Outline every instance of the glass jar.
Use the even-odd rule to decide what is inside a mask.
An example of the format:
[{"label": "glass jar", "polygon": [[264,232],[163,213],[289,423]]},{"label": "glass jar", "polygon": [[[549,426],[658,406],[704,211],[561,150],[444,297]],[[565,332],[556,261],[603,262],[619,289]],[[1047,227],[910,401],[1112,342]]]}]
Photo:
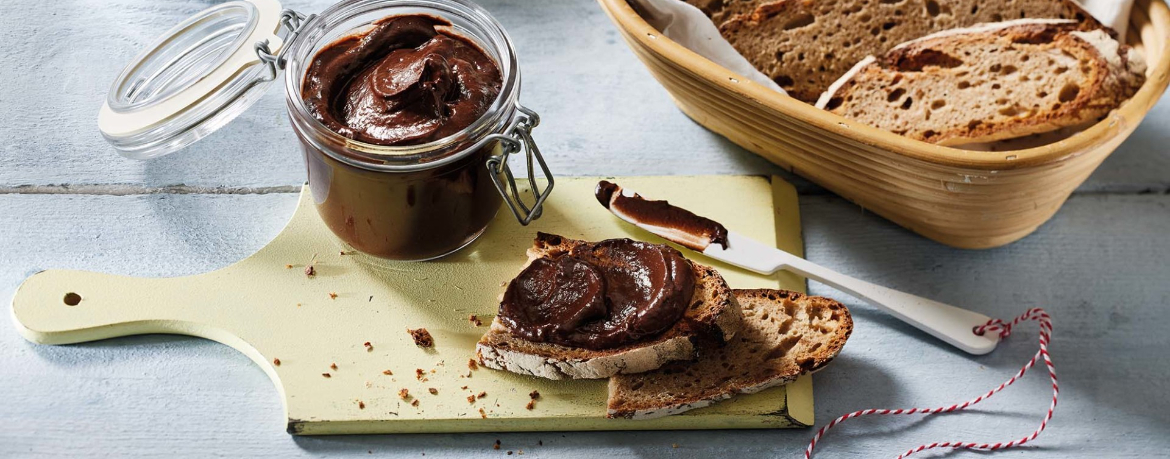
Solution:
[{"label": "glass jar", "polygon": [[[428,260],[454,252],[481,236],[504,202],[522,225],[540,216],[542,206],[552,189],[554,179],[529,133],[540,122],[537,114],[519,105],[520,71],[511,41],[500,24],[483,9],[466,0],[343,0],[315,16],[280,9],[276,0],[247,0],[216,5],[175,27],[133,62],[116,81],[98,122],[105,136],[120,152],[130,157],[148,158],[178,150],[230,121],[249,106],[282,71],[289,119],[299,140],[306,165],[311,196],[324,223],[344,243],[364,253],[390,260]],[[420,14],[438,17],[450,22],[452,31],[478,46],[497,64],[503,81],[498,96],[482,116],[460,132],[429,143],[406,146],[382,146],[349,139],[333,131],[311,115],[301,94],[304,77],[317,52],[341,38],[368,30],[373,22],[391,16]],[[532,204],[526,204],[508,164],[509,156],[525,153]],[[190,68],[202,75],[173,75]],[[544,187],[538,186],[537,169],[543,175]]]}]

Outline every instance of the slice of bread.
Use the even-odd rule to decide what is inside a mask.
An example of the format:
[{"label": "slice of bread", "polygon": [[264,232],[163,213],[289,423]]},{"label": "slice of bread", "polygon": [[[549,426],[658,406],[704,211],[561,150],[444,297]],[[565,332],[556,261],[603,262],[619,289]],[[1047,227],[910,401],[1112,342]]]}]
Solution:
[{"label": "slice of bread", "polygon": [[958,145],[1007,139],[1051,131],[1099,119],[1131,97],[1145,80],[1145,63],[1139,54],[1114,40],[1104,30],[1080,31],[1076,22],[1052,20],[1019,20],[946,31],[899,45],[880,58],[863,60],[822,95],[816,106],[850,118],[914,139],[942,145]]},{"label": "slice of bread", "polygon": [[[478,342],[476,350],[480,364],[491,368],[552,379],[599,379],[622,373],[636,373],[655,369],[670,361],[694,359],[697,343],[702,342],[718,346],[730,339],[738,332],[742,324],[740,307],[722,276],[712,268],[691,261],[695,279],[695,290],[691,301],[683,317],[671,328],[659,335],[650,339],[614,348],[598,350],[568,347],[556,344],[527,341],[508,332],[507,327],[497,319],[492,322],[490,330]],[[533,260],[575,250],[588,250],[592,243],[538,232],[534,246],[527,251],[529,264]]]},{"label": "slice of bread", "polygon": [[719,348],[702,348],[696,361],[671,363],[655,371],[640,374],[615,376],[610,379],[607,417],[614,418],[651,419],[707,406],[738,394],[751,394],[767,388],[792,382],[800,375],[820,370],[838,355],[851,333],[853,324],[849,311],[841,304],[825,297],[812,297],[796,292],[781,290],[757,289],[733,291],[743,310],[744,328],[726,346]]},{"label": "slice of bread", "polygon": [[[719,26],[722,35],[751,63],[795,98],[811,103],[848,69],[869,55],[880,56],[896,45],[937,31],[1020,18],[1053,18],[1078,20],[1088,30],[1102,28],[1100,24],[1071,0],[814,0],[777,0],[761,4],[751,12],[728,17],[717,13],[712,16],[725,19]],[[737,5],[746,0],[727,0],[724,4]]]}]

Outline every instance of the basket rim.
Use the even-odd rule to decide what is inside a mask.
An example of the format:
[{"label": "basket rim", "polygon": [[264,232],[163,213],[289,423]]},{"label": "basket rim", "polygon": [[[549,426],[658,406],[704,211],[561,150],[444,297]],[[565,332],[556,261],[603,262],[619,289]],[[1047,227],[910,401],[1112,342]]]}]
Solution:
[{"label": "basket rim", "polygon": [[1136,0],[1131,13],[1131,23],[1151,26],[1150,30],[1131,30],[1130,34],[1137,34],[1148,58],[1151,39],[1161,41],[1152,46],[1161,46],[1157,62],[1147,62],[1147,80],[1135,95],[1101,121],[1081,132],[1057,142],[1029,149],[991,152],[963,150],[914,140],[819,109],[756,83],[709,60],[663,35],[638,14],[626,0],[598,0],[605,12],[628,40],[636,40],[639,45],[700,78],[761,105],[770,110],[822,129],[895,154],[943,166],[992,170],[1005,170],[1036,166],[1060,161],[1080,154],[1125,132],[1125,125],[1139,123],[1152,108],[1170,83],[1170,8],[1162,0]]}]

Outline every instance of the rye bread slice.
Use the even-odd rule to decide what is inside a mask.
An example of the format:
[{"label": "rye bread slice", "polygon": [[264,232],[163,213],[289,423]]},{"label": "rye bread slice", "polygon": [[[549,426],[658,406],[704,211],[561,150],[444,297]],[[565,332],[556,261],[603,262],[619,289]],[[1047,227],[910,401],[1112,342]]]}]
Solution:
[{"label": "rye bread slice", "polygon": [[631,375],[618,375],[610,378],[607,417],[614,418],[651,419],[707,406],[738,394],[748,394],[794,381],[799,375],[820,370],[838,355],[851,333],[853,325],[849,311],[841,304],[825,297],[812,297],[786,290],[757,289],[733,291],[743,310],[744,327],[725,347],[701,349],[696,361],[670,363],[655,371]]},{"label": "rye bread slice", "polygon": [[822,95],[816,106],[855,120],[918,140],[943,145],[959,145],[1015,138],[1098,120],[1133,95],[1145,81],[1145,63],[1139,54],[1116,41],[1103,30],[1081,31],[1075,22],[1050,20],[1018,20],[945,31],[899,45],[880,58],[863,60]]},{"label": "rye bread slice", "polygon": [[[1076,19],[1087,31],[1104,27],[1071,0],[778,0],[760,3],[752,12],[730,16],[722,15],[723,23],[717,23],[723,36],[751,63],[795,98],[811,103],[847,70],[867,56],[880,56],[896,45],[934,32],[978,24],[1024,18]],[[729,5],[741,5],[744,0],[727,0]]]},{"label": "rye bread slice", "polygon": [[[636,373],[655,369],[670,361],[692,359],[695,355],[697,343],[702,342],[718,346],[735,336],[742,324],[740,308],[722,276],[712,268],[691,261],[695,277],[695,291],[690,305],[682,318],[671,328],[654,338],[614,348],[599,350],[576,348],[549,343],[532,342],[512,335],[498,319],[493,321],[490,329],[477,344],[476,351],[479,363],[490,368],[552,379],[599,379],[622,373]],[[593,243],[538,232],[533,248],[528,249],[529,263],[535,259],[577,250],[588,250]]]}]

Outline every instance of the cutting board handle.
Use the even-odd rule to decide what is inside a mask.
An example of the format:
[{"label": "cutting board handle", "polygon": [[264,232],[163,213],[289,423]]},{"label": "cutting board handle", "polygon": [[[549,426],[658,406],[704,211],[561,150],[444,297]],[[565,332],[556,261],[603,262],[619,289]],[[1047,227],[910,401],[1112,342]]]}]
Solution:
[{"label": "cutting board handle", "polygon": [[29,341],[44,344],[69,344],[137,334],[160,333],[191,335],[222,341],[224,332],[206,324],[182,320],[183,298],[195,295],[184,295],[181,289],[184,283],[176,278],[141,278],[68,270],[46,270],[29,277],[17,288],[12,301],[12,315],[17,329]]}]

